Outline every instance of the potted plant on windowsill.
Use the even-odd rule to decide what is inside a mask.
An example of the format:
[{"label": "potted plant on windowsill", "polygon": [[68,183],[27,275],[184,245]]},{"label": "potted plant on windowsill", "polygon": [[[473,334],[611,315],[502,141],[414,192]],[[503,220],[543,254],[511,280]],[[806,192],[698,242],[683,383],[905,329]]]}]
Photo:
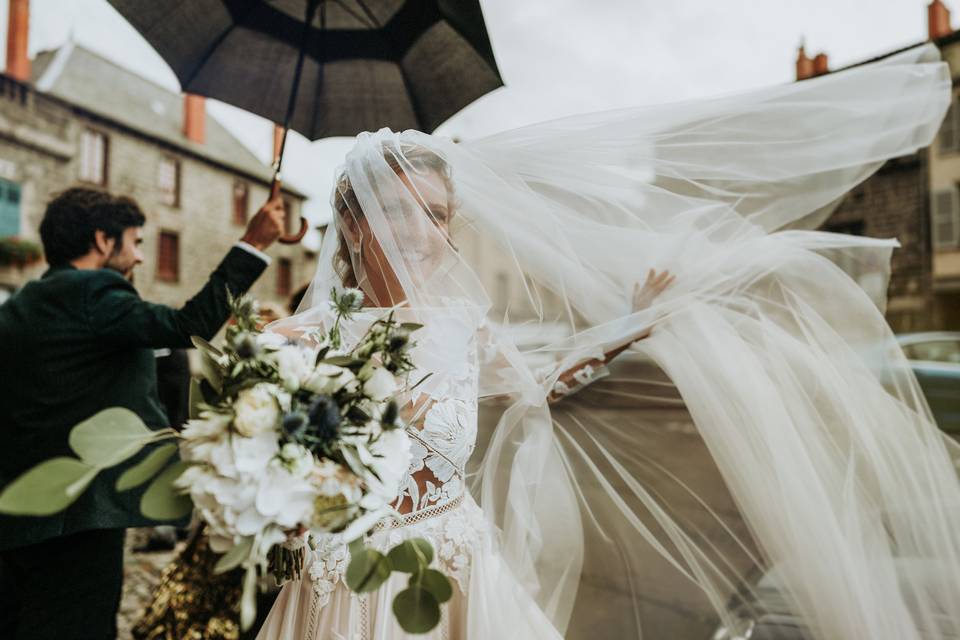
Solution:
[{"label": "potted plant on windowsill", "polygon": [[42,250],[39,244],[31,241],[22,239],[15,236],[0,238],[0,267],[16,267],[20,269],[40,261],[42,257]]}]

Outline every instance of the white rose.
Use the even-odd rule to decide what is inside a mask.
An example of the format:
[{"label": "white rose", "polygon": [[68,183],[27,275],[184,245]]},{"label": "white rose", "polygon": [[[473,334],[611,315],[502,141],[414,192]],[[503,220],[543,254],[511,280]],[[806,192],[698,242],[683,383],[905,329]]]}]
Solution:
[{"label": "white rose", "polygon": [[375,401],[381,401],[387,399],[397,390],[398,386],[395,377],[390,372],[383,368],[376,368],[363,385],[363,390],[365,394]]},{"label": "white rose", "polygon": [[295,346],[285,346],[272,353],[271,357],[277,367],[283,387],[288,391],[293,392],[298,390],[305,379],[311,372],[310,360],[311,356],[309,352]]},{"label": "white rose", "polygon": [[252,437],[265,432],[274,430],[277,426],[280,416],[277,394],[278,389],[274,385],[267,383],[260,383],[252,387],[241,391],[234,406],[235,415],[234,420],[234,426],[239,434],[246,437]]},{"label": "white rose", "polygon": [[304,389],[317,394],[333,394],[346,386],[356,384],[356,376],[348,369],[333,365],[321,363],[307,376],[302,385]]}]

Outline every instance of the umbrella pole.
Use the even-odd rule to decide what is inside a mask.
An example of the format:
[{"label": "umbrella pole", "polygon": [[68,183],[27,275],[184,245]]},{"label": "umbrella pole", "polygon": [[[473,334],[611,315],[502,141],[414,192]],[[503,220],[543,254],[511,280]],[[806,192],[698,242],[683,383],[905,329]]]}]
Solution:
[{"label": "umbrella pole", "polygon": [[[274,175],[271,190],[271,200],[280,194],[281,184],[281,169],[290,122],[294,112],[301,79],[306,47],[311,26],[321,0],[308,0],[307,5],[297,62],[295,68],[293,83],[283,124],[283,129],[279,151],[274,162]],[[300,229],[296,234],[281,236],[278,241],[285,244],[296,244],[302,239],[309,227],[306,221],[301,215],[300,220]]]}]

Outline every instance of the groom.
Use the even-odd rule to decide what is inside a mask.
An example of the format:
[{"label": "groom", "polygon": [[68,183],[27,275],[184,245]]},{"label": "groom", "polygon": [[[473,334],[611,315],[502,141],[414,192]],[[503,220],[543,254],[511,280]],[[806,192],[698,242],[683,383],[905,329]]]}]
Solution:
[{"label": "groom", "polygon": [[[140,247],[144,215],[134,200],[91,189],[73,188],[55,197],[48,205],[39,229],[49,269],[40,280],[29,282],[0,307],[0,488],[38,462],[56,456],[71,455],[66,436],[75,424],[108,407],[121,406],[136,412],[151,429],[169,425],[157,397],[154,349],[189,347],[192,334],[211,339],[228,318],[227,288],[235,295],[248,290],[270,261],[262,252],[282,234],[284,212],[281,198],[271,199],[251,220],[241,241],[233,246],[198,293],[179,310],[143,301],[127,279],[143,258]],[[45,639],[102,640],[114,637],[123,576],[124,528],[154,524],[139,513],[140,490],[118,494],[113,487],[121,471],[141,458],[101,474],[69,509],[50,517],[0,517],[0,637],[9,640]]]}]

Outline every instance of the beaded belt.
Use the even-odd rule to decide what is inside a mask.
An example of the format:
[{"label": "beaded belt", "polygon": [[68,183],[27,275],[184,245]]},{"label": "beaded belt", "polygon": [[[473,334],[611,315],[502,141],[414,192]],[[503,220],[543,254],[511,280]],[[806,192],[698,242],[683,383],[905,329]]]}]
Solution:
[{"label": "beaded belt", "polygon": [[392,516],[377,523],[374,529],[376,531],[396,529],[423,521],[443,514],[460,506],[464,499],[464,495],[462,494],[457,497],[445,503],[398,516]]}]

